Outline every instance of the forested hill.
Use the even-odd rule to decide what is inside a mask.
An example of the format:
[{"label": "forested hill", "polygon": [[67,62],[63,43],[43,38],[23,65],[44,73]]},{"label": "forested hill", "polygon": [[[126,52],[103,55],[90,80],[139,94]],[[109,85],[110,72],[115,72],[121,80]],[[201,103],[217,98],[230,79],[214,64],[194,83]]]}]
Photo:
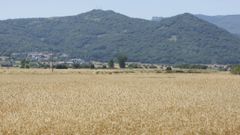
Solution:
[{"label": "forested hill", "polygon": [[211,16],[201,15],[197,15],[197,17],[199,17],[201,19],[205,20],[214,24],[227,30],[232,33],[240,35],[240,15],[233,15],[217,16]]},{"label": "forested hill", "polygon": [[129,61],[145,62],[152,63],[164,63],[168,64],[185,63],[206,63],[212,63],[227,64],[240,63],[240,39],[223,29],[187,13],[172,17],[163,19],[159,22],[145,20],[141,19],[131,18],[112,11],[92,10],[92,11],[82,14],[74,16],[50,18],[15,19],[11,20],[0,21],[0,54],[9,54],[15,52],[51,51],[60,52],[69,54],[72,57],[77,57],[89,60],[107,61],[120,54],[128,55]]}]

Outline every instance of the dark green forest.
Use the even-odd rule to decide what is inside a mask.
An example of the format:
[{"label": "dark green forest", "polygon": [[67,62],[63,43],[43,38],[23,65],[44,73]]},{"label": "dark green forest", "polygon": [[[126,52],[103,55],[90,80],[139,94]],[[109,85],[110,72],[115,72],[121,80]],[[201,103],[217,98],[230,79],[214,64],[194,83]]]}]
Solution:
[{"label": "dark green forest", "polygon": [[223,29],[187,13],[172,17],[163,19],[159,22],[128,17],[112,11],[94,10],[89,12],[74,16],[63,17],[43,18],[17,19],[0,21],[0,55],[8,55],[17,52],[50,51],[66,53],[72,58],[81,58],[87,60],[108,61],[116,57],[120,54],[123,54],[128,57],[128,61],[137,62],[172,64],[233,64],[240,63],[240,39]]}]

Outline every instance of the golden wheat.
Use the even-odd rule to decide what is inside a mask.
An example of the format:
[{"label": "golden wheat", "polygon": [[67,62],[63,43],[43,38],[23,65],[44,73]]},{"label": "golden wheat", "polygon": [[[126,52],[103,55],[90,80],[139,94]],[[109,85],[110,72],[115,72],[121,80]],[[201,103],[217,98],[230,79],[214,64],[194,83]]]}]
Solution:
[{"label": "golden wheat", "polygon": [[96,74],[96,71],[86,70],[59,70],[52,73],[48,70],[30,70],[6,69],[0,71],[0,135],[11,134],[20,134],[24,135],[31,134],[80,134],[138,134],[176,135],[215,134],[221,135],[226,134],[240,134],[240,77],[225,73],[197,74],[164,74],[150,73],[112,74]]}]

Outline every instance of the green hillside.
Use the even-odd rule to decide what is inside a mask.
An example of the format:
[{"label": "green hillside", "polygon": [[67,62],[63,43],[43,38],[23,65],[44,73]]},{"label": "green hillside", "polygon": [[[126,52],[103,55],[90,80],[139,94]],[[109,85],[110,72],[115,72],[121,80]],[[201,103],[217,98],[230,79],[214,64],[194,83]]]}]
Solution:
[{"label": "green hillside", "polygon": [[211,16],[201,15],[197,15],[197,17],[199,17],[201,19],[205,20],[218,26],[227,30],[232,33],[240,35],[240,15],[233,15],[217,16]]},{"label": "green hillside", "polygon": [[173,64],[188,63],[194,64],[195,63],[205,63],[203,64],[212,63],[227,64],[240,63],[240,41],[237,37],[222,29],[214,25],[200,19],[190,14],[184,14],[164,19],[158,22],[132,18],[110,11],[94,10],[86,13],[74,16],[51,18],[20,19],[0,21],[0,54],[8,54],[16,52],[48,51],[53,50],[56,52],[68,53],[71,57],[79,57],[88,60],[92,60],[107,61],[113,58],[119,54],[124,54],[128,56],[130,61]]}]

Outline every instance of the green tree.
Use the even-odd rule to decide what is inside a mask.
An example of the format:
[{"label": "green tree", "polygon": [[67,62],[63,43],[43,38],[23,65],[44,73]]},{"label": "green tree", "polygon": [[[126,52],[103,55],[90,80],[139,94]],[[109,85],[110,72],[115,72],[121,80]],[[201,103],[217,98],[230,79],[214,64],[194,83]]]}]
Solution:
[{"label": "green tree", "polygon": [[120,68],[125,68],[126,66],[126,61],[128,60],[127,56],[121,55],[117,57],[118,63]]},{"label": "green tree", "polygon": [[166,71],[172,71],[172,67],[168,66],[166,69]]},{"label": "green tree", "polygon": [[20,64],[20,68],[30,68],[30,62],[25,59],[23,60],[22,60]]},{"label": "green tree", "polygon": [[95,66],[92,62],[90,65],[90,69],[94,69],[95,67]]},{"label": "green tree", "polygon": [[108,62],[108,67],[112,69],[114,68],[114,60],[113,59]]}]

